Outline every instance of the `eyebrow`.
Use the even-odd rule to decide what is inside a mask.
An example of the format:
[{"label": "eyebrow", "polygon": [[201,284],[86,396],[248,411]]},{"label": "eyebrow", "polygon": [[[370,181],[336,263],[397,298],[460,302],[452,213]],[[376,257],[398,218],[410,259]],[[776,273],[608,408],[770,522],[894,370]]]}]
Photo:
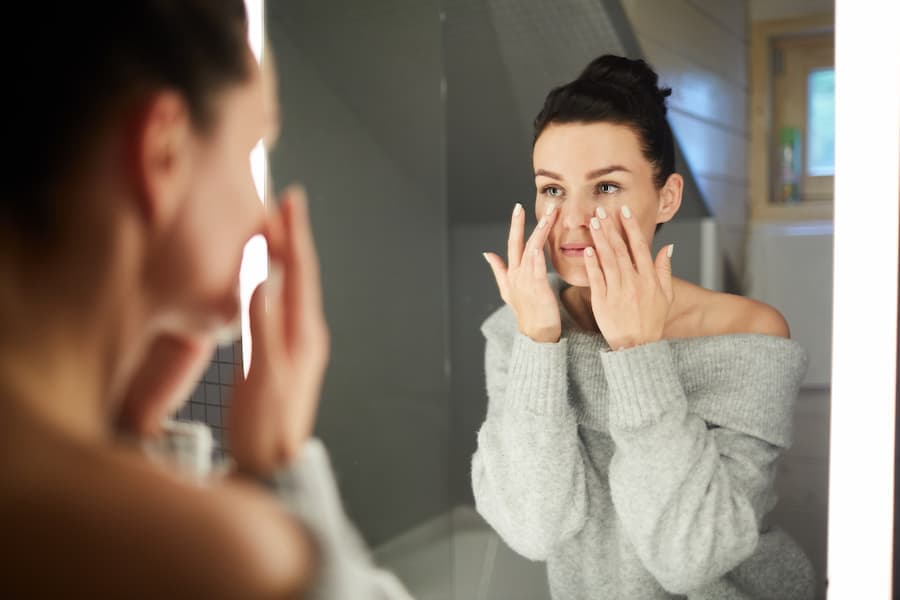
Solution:
[{"label": "eyebrow", "polygon": [[[617,171],[632,173],[629,169],[621,165],[612,165],[591,171],[585,175],[585,179],[588,180],[604,176]],[[543,176],[558,180],[563,180],[562,176],[556,173],[542,169],[537,169],[535,172],[535,177]]]}]

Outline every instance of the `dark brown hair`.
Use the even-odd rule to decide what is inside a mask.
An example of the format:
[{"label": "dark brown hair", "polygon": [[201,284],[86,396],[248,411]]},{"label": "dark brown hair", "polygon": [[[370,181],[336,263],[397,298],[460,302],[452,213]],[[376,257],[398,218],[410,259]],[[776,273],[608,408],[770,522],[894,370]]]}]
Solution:
[{"label": "dark brown hair", "polygon": [[613,55],[603,55],[592,61],[574,81],[552,89],[534,123],[534,142],[551,123],[606,122],[629,126],[638,136],[644,156],[654,166],[654,183],[660,189],[675,170],[675,149],[673,135],[666,118],[666,99],[671,93],[671,88],[658,88],[658,76],[644,60],[635,60]]},{"label": "dark brown hair", "polygon": [[[249,73],[245,12],[243,0],[119,0],[112,2],[80,2],[64,1],[14,3],[5,20],[26,29],[26,37],[4,36],[8,96],[11,100],[5,144],[16,151],[3,185],[0,207],[0,232],[12,232],[25,241],[53,237],[63,194],[55,190],[97,133],[116,114],[124,101],[162,89],[172,89],[184,97],[196,129],[207,132],[214,121],[214,95],[227,85],[246,79]],[[12,40],[28,40],[25,48],[13,45]]]}]

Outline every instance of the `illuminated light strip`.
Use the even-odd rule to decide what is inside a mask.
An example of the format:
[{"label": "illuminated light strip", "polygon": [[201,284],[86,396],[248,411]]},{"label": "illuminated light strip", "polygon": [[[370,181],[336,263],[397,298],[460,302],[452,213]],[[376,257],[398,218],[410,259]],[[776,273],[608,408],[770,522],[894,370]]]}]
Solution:
[{"label": "illuminated light strip", "polygon": [[[242,361],[245,378],[250,365],[252,351],[252,342],[249,324],[249,301],[254,290],[268,276],[268,256],[266,242],[262,236],[255,236],[245,245],[239,277],[240,285],[242,346]],[[264,59],[264,0],[245,0],[248,22],[248,35],[250,48],[259,63]],[[260,201],[265,204],[267,175],[268,170],[266,150],[261,140],[250,154],[251,172]]]},{"label": "illuminated light strip", "polygon": [[900,201],[900,39],[895,28],[900,20],[900,2],[880,0],[836,0],[836,106],[834,299],[828,553],[829,600],[887,600],[892,597],[892,556],[897,326],[898,256],[898,205]]}]

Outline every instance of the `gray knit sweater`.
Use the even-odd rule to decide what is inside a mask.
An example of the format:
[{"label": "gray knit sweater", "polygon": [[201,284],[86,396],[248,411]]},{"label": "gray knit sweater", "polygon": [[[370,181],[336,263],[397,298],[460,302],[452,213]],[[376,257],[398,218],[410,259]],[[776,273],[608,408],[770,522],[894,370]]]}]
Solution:
[{"label": "gray knit sweater", "polygon": [[[303,597],[312,600],[413,600],[405,588],[394,575],[377,567],[372,560],[364,541],[344,512],[335,477],[324,444],[315,437],[307,440],[299,457],[276,472],[268,483],[271,491],[287,513],[301,521],[315,535],[320,562],[315,584]],[[209,427],[205,423],[168,421],[163,427],[164,436],[142,442],[143,449],[149,458],[175,471],[196,484],[203,485],[227,473],[231,467],[229,460],[215,465],[212,460],[213,438]]]},{"label": "gray knit sweater", "polygon": [[638,600],[686,596],[691,599],[812,598],[815,580],[809,560],[790,537],[765,522],[776,501],[773,485],[779,453],[790,445],[794,401],[807,364],[806,352],[792,340],[756,334],[737,334],[662,341],[613,352],[601,335],[580,330],[561,305],[563,332],[559,343],[539,344],[519,333],[513,311],[504,306],[485,321],[488,410],[471,468],[476,507],[512,549],[532,560],[547,561],[551,592],[557,600],[602,599]]}]

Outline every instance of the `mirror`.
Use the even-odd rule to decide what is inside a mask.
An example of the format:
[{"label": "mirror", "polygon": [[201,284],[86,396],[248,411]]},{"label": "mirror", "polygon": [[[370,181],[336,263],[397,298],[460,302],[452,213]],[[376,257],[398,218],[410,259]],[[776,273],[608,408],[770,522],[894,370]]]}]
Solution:
[{"label": "mirror", "polygon": [[[528,233],[535,227],[532,123],[550,89],[574,79],[593,58],[606,53],[646,59],[672,91],[667,116],[675,138],[676,171],[684,177],[683,201],[676,217],[654,239],[654,252],[674,242],[673,276],[713,291],[739,293],[776,307],[790,323],[792,338],[805,348],[810,361],[792,412],[792,448],[778,453],[777,504],[765,521],[789,533],[813,563],[818,597],[824,597],[828,501],[832,212],[826,183],[816,179],[814,196],[774,194],[790,182],[812,181],[804,161],[810,141],[809,113],[815,113],[816,133],[828,119],[827,91],[790,101],[809,110],[791,113],[773,109],[769,101],[779,81],[772,49],[833,30],[833,2],[777,2],[773,0],[676,0],[531,3],[437,0],[368,3],[357,0],[312,3],[266,0],[266,29],[278,73],[283,124],[278,147],[268,156],[275,189],[297,179],[307,186],[322,267],[324,293],[334,346],[316,433],[329,448],[348,512],[380,563],[398,574],[416,598],[551,598],[546,563],[526,560],[475,508],[471,462],[487,412],[483,322],[503,304],[482,251],[505,253],[511,209],[517,201],[526,207]],[[821,72],[822,64],[796,59],[790,69]],[[800,158],[781,171],[784,145]],[[215,396],[218,382],[209,380],[200,389]],[[220,360],[236,362],[233,351]],[[795,167],[804,177],[790,179]]]}]

